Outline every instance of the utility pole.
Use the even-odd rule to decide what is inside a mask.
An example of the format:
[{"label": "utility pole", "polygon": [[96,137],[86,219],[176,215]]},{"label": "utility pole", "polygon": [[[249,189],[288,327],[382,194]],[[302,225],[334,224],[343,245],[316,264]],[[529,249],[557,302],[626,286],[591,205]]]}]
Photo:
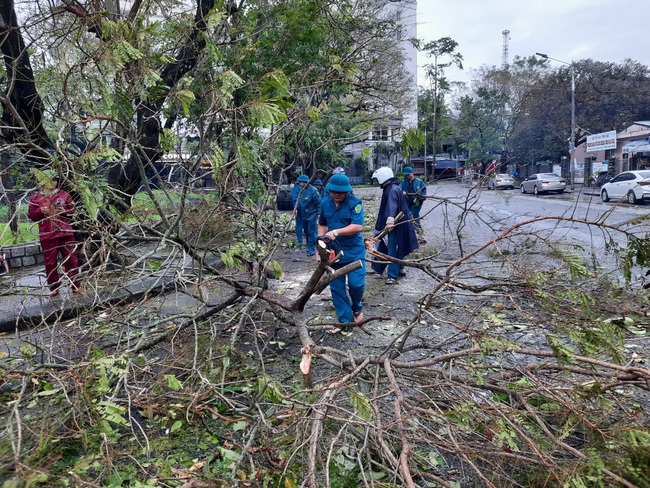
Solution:
[{"label": "utility pole", "polygon": [[[432,133],[432,165],[431,178],[434,179],[435,175],[435,171],[436,155],[437,153],[436,148],[437,142],[436,138],[437,132],[437,119],[438,97],[438,69],[437,60],[438,56],[434,54],[434,79],[433,102],[433,110]],[[425,167],[425,181],[426,179],[426,165]]]},{"label": "utility pole", "polygon": [[427,155],[426,140],[427,132],[426,128],[426,124],[425,123],[424,132],[424,178],[426,181],[426,161]]},{"label": "utility pole", "polygon": [[571,77],[571,134],[569,142],[570,160],[570,168],[571,190],[575,190],[575,170],[576,166],[575,153],[576,131],[575,110],[575,71],[573,62],[568,62],[551,57],[543,53],[536,52],[536,55],[544,59],[550,59],[569,66]]}]

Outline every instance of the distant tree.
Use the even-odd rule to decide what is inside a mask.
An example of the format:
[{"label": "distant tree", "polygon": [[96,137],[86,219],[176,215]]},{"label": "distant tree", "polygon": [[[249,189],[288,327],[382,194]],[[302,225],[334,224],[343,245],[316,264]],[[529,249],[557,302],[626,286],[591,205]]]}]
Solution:
[{"label": "distant tree", "polygon": [[[462,69],[462,64],[463,56],[457,51],[458,43],[450,37],[444,37],[437,40],[428,42],[422,46],[422,50],[426,53],[428,57],[433,58],[433,63],[425,65],[425,74],[430,83],[432,112],[430,133],[432,142],[431,147],[432,154],[437,153],[438,141],[438,133],[440,125],[441,110],[444,105],[443,101],[446,93],[448,93],[451,87],[449,80],[444,76],[444,70],[452,65]],[[428,125],[426,120],[424,128]]]},{"label": "distant tree", "polygon": [[503,149],[503,142],[504,129],[502,116],[508,97],[498,90],[491,90],[487,88],[479,88],[474,96],[467,95],[462,97],[458,108],[459,114],[457,129],[464,137],[466,142],[461,145],[468,153],[471,160],[484,160],[491,159],[495,153],[500,153]]},{"label": "distant tree", "polygon": [[544,68],[544,62],[535,56],[523,58],[517,56],[507,68],[484,66],[475,71],[471,81],[474,95],[482,89],[486,92],[502,94],[501,103],[494,106],[494,112],[495,124],[501,125],[502,131],[501,157],[507,160],[515,157],[511,143],[511,137],[526,114],[524,105],[522,101],[528,94],[531,85],[539,79]]},{"label": "distant tree", "polygon": [[[626,60],[619,64],[589,60],[581,60],[574,63],[575,76],[576,122],[578,127],[576,145],[585,141],[587,135],[610,130],[621,130],[636,121],[650,119],[650,94],[647,89],[650,78],[649,68],[633,60]],[[544,60],[544,68],[540,75],[529,79],[529,86],[522,91],[516,105],[517,123],[512,127],[511,148],[523,160],[531,161],[541,157],[550,157],[557,160],[568,152],[568,142],[571,132],[571,75],[569,66],[554,67]]]}]

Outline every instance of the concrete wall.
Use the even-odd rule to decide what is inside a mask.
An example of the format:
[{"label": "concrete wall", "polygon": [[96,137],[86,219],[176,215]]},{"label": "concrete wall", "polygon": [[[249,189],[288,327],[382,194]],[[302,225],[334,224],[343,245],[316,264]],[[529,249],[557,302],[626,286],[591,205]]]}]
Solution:
[{"label": "concrete wall", "polygon": [[31,243],[7,246],[2,246],[0,253],[4,254],[9,264],[10,269],[12,269],[39,264],[43,264],[44,260],[41,247],[39,242],[33,242]]}]

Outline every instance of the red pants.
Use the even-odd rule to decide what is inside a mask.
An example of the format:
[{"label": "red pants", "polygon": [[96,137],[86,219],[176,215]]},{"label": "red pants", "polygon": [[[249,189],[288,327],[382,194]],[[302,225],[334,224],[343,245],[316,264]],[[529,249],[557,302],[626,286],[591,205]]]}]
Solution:
[{"label": "red pants", "polygon": [[77,243],[73,237],[67,236],[50,239],[41,242],[47,279],[48,284],[52,292],[56,292],[60,285],[57,261],[59,253],[61,254],[62,263],[67,276],[73,284],[74,287],[79,288],[80,281],[77,277],[78,273],[78,260],[76,250]]}]

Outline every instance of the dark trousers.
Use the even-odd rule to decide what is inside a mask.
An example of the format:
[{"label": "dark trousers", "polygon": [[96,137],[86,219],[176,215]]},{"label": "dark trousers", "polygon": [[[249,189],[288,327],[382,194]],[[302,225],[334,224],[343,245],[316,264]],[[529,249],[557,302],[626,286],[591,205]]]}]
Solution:
[{"label": "dark trousers", "polygon": [[73,237],[67,236],[41,241],[41,245],[43,253],[47,282],[52,292],[56,292],[60,285],[58,269],[58,255],[60,254],[65,273],[72,283],[74,287],[79,288],[80,281],[78,278],[78,260],[76,250],[77,243]]}]

